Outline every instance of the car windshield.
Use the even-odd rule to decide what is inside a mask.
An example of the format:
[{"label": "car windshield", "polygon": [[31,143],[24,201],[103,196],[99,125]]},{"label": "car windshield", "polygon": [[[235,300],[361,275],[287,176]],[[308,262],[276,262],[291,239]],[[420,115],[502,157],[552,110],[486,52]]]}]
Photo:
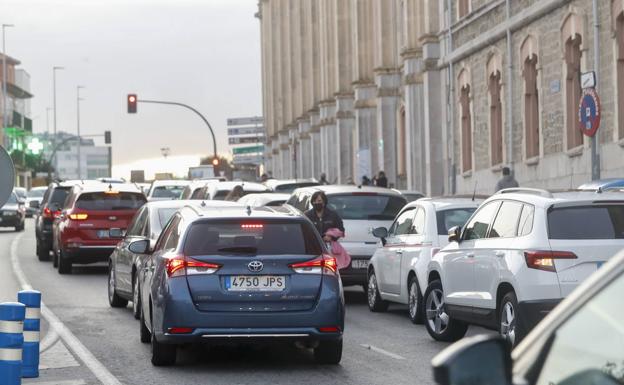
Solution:
[{"label": "car windshield", "polygon": [[313,228],[308,223],[277,221],[229,221],[198,222],[192,225],[185,240],[184,254],[189,256],[200,255],[239,255],[243,254],[260,255],[320,255],[322,251],[322,245]]},{"label": "car windshield", "polygon": [[60,209],[63,205],[67,196],[69,193],[69,188],[62,187],[58,187],[56,188],[55,188],[49,200],[48,204],[49,206],[56,205]]},{"label": "car windshield", "polygon": [[151,195],[154,198],[160,198],[179,199],[183,192],[185,188],[184,186],[156,186],[154,190]]},{"label": "car windshield", "polygon": [[17,198],[16,194],[12,193],[9,197],[7,202],[5,203],[10,204],[16,204],[17,202]]},{"label": "car windshield", "polygon": [[447,235],[449,230],[453,227],[458,226],[464,226],[476,208],[459,208],[457,209],[451,209],[438,211],[436,214],[437,219],[438,233],[440,235]]},{"label": "car windshield", "polygon": [[285,193],[292,193],[295,189],[304,187],[317,186],[318,184],[319,183],[311,182],[302,182],[298,183],[293,183],[283,184],[275,186],[275,190],[276,192]]},{"label": "car windshield", "polygon": [[624,205],[620,204],[614,204],[612,205],[599,205],[568,207],[555,208],[548,211],[548,227],[550,239],[624,239]]},{"label": "car windshield", "polygon": [[45,189],[32,189],[34,190],[30,190],[27,195],[29,199],[30,198],[42,198],[45,193]]},{"label": "car windshield", "polygon": [[353,193],[355,194],[328,195],[328,207],[336,211],[343,220],[393,220],[406,203],[405,198],[392,195],[386,195],[374,193]]},{"label": "car windshield", "polygon": [[82,193],[76,202],[76,208],[87,210],[102,211],[125,210],[135,210],[141,207],[146,201],[146,200],[143,194],[127,192],[110,193],[108,192],[95,192],[91,193]]},{"label": "car windshield", "polygon": [[161,229],[166,225],[175,212],[179,210],[179,208],[160,208],[159,210],[158,208],[158,213],[159,221]]}]

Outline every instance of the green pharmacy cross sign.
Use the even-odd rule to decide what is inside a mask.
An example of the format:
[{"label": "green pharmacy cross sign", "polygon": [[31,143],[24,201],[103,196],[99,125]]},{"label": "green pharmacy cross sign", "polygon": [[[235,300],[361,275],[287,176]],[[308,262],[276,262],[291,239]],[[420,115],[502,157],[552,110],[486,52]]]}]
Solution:
[{"label": "green pharmacy cross sign", "polygon": [[233,148],[233,154],[237,155],[241,154],[245,154],[260,153],[264,151],[264,146],[262,145],[257,145],[259,146],[241,147],[237,148]]},{"label": "green pharmacy cross sign", "polygon": [[43,143],[41,143],[37,137],[34,137],[27,146],[28,150],[33,153],[31,154],[37,155],[42,151],[44,147]]}]

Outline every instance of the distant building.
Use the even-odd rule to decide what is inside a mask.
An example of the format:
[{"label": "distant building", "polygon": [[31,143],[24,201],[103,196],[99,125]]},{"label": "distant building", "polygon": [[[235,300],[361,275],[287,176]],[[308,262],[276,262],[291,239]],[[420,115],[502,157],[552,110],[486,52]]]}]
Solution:
[{"label": "distant building", "polygon": [[[58,175],[60,179],[92,179],[104,177],[111,177],[111,168],[112,164],[111,149],[109,146],[97,146],[92,139],[82,138],[81,145],[81,168],[81,175],[78,175],[78,157],[77,136],[63,132],[58,132],[57,137],[57,143],[65,143],[59,146],[57,153],[58,163]],[[37,135],[42,142],[52,142],[53,135],[45,133]],[[51,146],[47,146],[45,154],[46,159],[52,158],[51,150]]]}]

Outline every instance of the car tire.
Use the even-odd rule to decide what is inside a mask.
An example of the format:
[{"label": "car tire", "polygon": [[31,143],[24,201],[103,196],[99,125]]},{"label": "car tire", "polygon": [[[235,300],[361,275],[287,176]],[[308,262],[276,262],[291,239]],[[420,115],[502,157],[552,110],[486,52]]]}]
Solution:
[{"label": "car tire", "polygon": [[133,276],[133,296],[132,305],[133,315],[136,320],[140,319],[141,313],[140,291],[138,278],[135,273]]},{"label": "car tire", "polygon": [[518,316],[518,305],[517,298],[514,292],[510,290],[501,300],[498,310],[499,332],[501,335],[507,342],[512,349],[515,346],[525,337],[527,333],[526,329]]},{"label": "car tire", "polygon": [[115,271],[112,264],[113,263],[109,264],[108,283],[108,295],[109,305],[114,308],[122,308],[127,306],[128,300],[121,297],[117,294],[115,286]]},{"label": "car tire", "polygon": [[25,227],[25,225],[23,222],[22,224],[15,227],[15,231],[18,232],[24,231]]},{"label": "car tire", "polygon": [[140,341],[143,343],[147,343],[151,342],[151,333],[147,327],[146,324],[144,314],[141,310],[140,313],[140,317],[139,321],[140,325]]},{"label": "car tire", "polygon": [[37,241],[36,246],[36,253],[39,261],[48,261],[50,258],[49,250],[46,249],[41,247],[42,246],[39,241]]},{"label": "car tire", "polygon": [[466,323],[452,318],[448,315],[444,301],[444,296],[442,284],[438,279],[430,283],[425,292],[424,298],[425,310],[426,314],[425,323],[426,328],[431,337],[437,341],[452,342],[459,340],[466,334],[468,326]]},{"label": "car tire", "polygon": [[64,257],[64,252],[61,250],[57,255],[57,263],[58,273],[63,275],[72,273],[72,261],[68,258]]},{"label": "car tire", "polygon": [[177,350],[177,346],[173,344],[166,344],[158,342],[156,338],[154,333],[151,333],[151,340],[152,354],[151,361],[154,366],[170,366],[175,364],[176,360]]},{"label": "car tire", "polygon": [[410,278],[408,285],[408,314],[410,319],[412,323],[417,324],[422,324],[424,320],[423,303],[423,299],[417,279],[415,275]]},{"label": "car tire", "polygon": [[314,356],[316,363],[323,364],[336,365],[340,363],[342,357],[343,343],[342,339],[337,340],[319,341],[318,346],[314,350]]},{"label": "car tire", "polygon": [[368,279],[367,302],[370,311],[375,312],[385,312],[388,308],[389,302],[382,299],[379,292],[377,282],[376,276],[374,270],[371,270]]}]

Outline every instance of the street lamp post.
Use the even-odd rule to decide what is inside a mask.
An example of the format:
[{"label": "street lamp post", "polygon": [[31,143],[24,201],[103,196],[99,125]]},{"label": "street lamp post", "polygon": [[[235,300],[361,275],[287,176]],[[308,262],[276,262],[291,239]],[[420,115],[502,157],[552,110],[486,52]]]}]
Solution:
[{"label": "street lamp post", "polygon": [[46,107],[46,133],[49,141],[50,130],[49,132],[49,112],[53,109],[49,107]]},{"label": "street lamp post", "polygon": [[[56,70],[63,70],[65,67],[55,66],[52,68],[53,76],[53,128],[54,132],[53,141],[53,147],[56,148],[57,136],[57,120],[56,97]],[[56,177],[58,177],[58,160],[56,154],[54,156],[54,172]]]},{"label": "street lamp post", "polygon": [[77,132],[78,139],[77,150],[77,158],[78,158],[77,162],[78,168],[77,167],[78,175],[78,179],[82,179],[81,172],[81,145],[80,122],[80,101],[85,99],[80,98],[80,90],[86,87],[78,85],[76,89],[77,91]]},{"label": "street lamp post", "polygon": [[2,60],[3,72],[2,76],[3,98],[3,108],[2,133],[0,134],[0,138],[2,138],[2,145],[6,145],[4,138],[4,128],[8,126],[7,101],[7,72],[6,59],[7,57],[6,50],[5,29],[9,27],[14,27],[14,24],[2,24],[2,51],[3,55]]}]

